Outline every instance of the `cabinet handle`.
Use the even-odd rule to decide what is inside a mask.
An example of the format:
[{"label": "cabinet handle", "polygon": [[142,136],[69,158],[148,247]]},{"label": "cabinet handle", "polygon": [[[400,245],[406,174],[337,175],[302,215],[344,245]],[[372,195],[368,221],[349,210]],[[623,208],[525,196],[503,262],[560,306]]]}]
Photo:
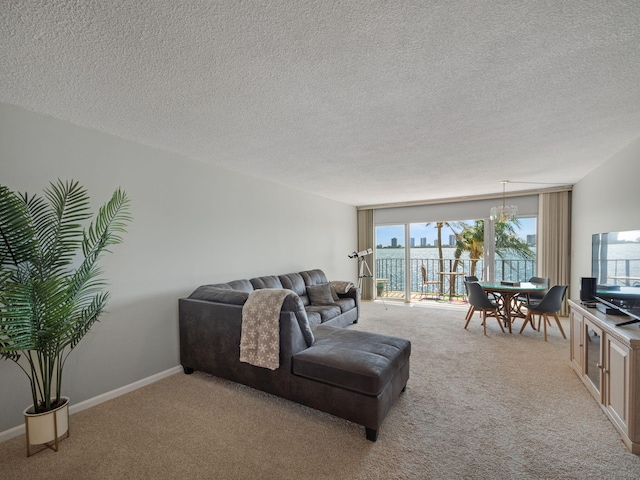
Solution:
[{"label": "cabinet handle", "polygon": [[596,364],[597,368],[598,368],[602,370],[604,369],[604,366],[598,363]]}]

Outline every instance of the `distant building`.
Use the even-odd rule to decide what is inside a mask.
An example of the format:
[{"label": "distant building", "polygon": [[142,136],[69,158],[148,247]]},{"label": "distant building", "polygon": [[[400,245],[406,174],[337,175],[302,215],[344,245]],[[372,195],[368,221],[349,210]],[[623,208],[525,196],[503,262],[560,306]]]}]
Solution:
[{"label": "distant building", "polygon": [[436,239],[434,239],[433,245],[434,247],[438,247],[438,240]]},{"label": "distant building", "polygon": [[415,247],[415,238],[411,237],[410,240],[410,245],[412,248]]},{"label": "distant building", "polygon": [[427,245],[427,239],[426,237],[422,237],[421,239],[420,237],[420,246],[422,247],[426,247]]},{"label": "distant building", "polygon": [[398,242],[397,237],[396,239],[395,237],[391,239],[391,247],[397,248],[398,244]]},{"label": "distant building", "polygon": [[527,235],[527,245],[530,246],[535,246],[536,244],[536,234],[529,234],[531,235]]},{"label": "distant building", "polygon": [[456,236],[452,234],[450,235],[449,236],[449,246],[455,246],[456,244]]}]

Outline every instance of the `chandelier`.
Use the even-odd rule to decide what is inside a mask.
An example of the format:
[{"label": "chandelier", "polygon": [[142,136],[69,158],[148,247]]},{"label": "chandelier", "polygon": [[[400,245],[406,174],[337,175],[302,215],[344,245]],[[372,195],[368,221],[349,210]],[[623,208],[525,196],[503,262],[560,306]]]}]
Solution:
[{"label": "chandelier", "polygon": [[490,219],[497,222],[502,223],[514,220],[517,218],[518,210],[516,205],[505,205],[505,199],[506,201],[505,192],[507,180],[501,182],[503,186],[502,206],[492,207],[490,211]]}]

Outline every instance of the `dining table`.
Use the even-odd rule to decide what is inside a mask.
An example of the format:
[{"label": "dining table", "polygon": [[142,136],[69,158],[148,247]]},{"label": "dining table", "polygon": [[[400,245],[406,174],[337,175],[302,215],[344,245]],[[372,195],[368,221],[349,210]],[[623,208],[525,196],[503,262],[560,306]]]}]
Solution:
[{"label": "dining table", "polygon": [[495,282],[483,281],[479,282],[485,292],[493,294],[496,302],[499,307],[499,314],[503,321],[505,326],[508,326],[511,332],[511,324],[515,318],[526,318],[526,313],[521,310],[521,302],[517,301],[519,296],[528,294],[534,292],[544,292],[549,288],[546,284],[527,282],[503,282],[499,281]]}]

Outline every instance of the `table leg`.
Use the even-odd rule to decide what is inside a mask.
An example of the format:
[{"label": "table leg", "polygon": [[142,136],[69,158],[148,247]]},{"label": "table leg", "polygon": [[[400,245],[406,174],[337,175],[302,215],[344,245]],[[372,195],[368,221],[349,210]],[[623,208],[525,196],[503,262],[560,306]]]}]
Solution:
[{"label": "table leg", "polygon": [[509,328],[509,332],[512,333],[511,307],[511,303],[514,295],[508,292],[500,292],[500,297],[499,303],[502,307],[502,313],[504,326]]}]

